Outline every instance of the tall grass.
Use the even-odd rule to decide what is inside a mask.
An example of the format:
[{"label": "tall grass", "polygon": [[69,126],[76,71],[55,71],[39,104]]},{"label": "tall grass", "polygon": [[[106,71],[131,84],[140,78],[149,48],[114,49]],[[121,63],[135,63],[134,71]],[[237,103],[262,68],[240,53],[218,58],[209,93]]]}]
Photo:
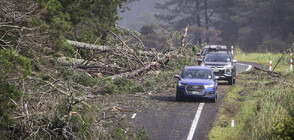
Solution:
[{"label": "tall grass", "polygon": [[[275,66],[283,54],[281,53],[247,53],[243,52],[240,48],[236,47],[234,53],[234,57],[239,61],[250,62],[254,62],[269,66],[270,61],[273,61],[273,66]],[[290,62],[291,58],[294,59],[294,56],[290,56],[289,54],[285,54],[278,65],[277,64],[276,71],[283,72],[289,72],[290,66]]]},{"label": "tall grass", "polygon": [[[272,78],[264,74],[258,73],[250,74],[245,74],[239,75],[239,83],[232,88],[228,94],[224,104],[221,110],[220,115],[215,126],[209,134],[209,139],[219,139],[223,140],[238,139],[294,139],[294,95],[293,85],[290,84],[286,85],[277,81],[273,81]],[[235,120],[235,126],[233,129],[230,124],[232,120]]]}]

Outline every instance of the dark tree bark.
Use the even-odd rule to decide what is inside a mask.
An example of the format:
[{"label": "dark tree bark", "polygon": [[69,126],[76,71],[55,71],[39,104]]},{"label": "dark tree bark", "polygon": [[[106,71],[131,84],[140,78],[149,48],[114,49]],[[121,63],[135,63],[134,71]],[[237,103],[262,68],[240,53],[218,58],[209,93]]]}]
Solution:
[{"label": "dark tree bark", "polygon": [[[197,24],[198,27],[202,27],[201,21],[200,10],[200,4],[199,0],[196,0],[196,10]],[[202,40],[201,37],[198,37],[198,42],[200,46],[202,44]]]},{"label": "dark tree bark", "polygon": [[[209,28],[209,22],[208,9],[208,4],[207,0],[204,0],[204,5],[205,19],[205,27],[207,30],[208,32]],[[206,43],[209,43],[210,42],[208,37],[206,37]]]}]

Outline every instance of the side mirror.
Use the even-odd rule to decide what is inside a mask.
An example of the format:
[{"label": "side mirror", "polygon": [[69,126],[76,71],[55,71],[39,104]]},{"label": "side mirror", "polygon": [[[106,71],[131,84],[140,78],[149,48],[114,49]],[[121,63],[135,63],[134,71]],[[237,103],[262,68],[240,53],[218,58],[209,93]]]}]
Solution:
[{"label": "side mirror", "polygon": [[175,75],[175,79],[176,78],[179,80],[181,80],[181,77],[179,75]]},{"label": "side mirror", "polygon": [[233,63],[237,63],[238,61],[235,59],[233,59]]},{"label": "side mirror", "polygon": [[197,56],[200,56],[202,54],[198,53],[197,52]]},{"label": "side mirror", "polygon": [[219,76],[215,76],[215,80],[218,80],[219,78]]}]

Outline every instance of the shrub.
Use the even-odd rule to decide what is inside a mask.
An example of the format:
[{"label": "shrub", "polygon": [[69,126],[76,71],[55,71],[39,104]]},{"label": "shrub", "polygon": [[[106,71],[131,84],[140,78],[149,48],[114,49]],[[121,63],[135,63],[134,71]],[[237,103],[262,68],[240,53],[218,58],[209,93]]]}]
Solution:
[{"label": "shrub", "polygon": [[106,86],[103,91],[104,94],[121,94],[130,93],[143,92],[144,90],[142,86],[140,85],[134,84],[136,83],[132,80],[124,78],[118,78],[113,80],[111,79],[106,79]]},{"label": "shrub", "polygon": [[12,50],[0,50],[0,123],[0,137],[1,135],[3,139],[8,138],[9,128],[9,127],[13,125],[12,113],[13,113],[17,106],[17,104],[16,104],[20,99],[22,95],[21,91],[18,90],[13,84],[8,81],[12,78],[23,78],[30,74],[31,72],[31,68],[30,61],[26,58],[16,53]]},{"label": "shrub", "polygon": [[0,136],[4,137],[4,139],[9,137],[10,136],[8,131],[10,126],[14,125],[13,124],[12,114],[17,107],[17,104],[13,103],[19,101],[20,98],[22,94],[15,86],[7,82],[0,82],[0,123]]},{"label": "shrub", "polygon": [[140,129],[137,133],[133,132],[129,131],[131,132],[128,132],[122,128],[118,127],[116,128],[112,131],[112,137],[113,139],[126,140],[130,139],[139,140],[149,140],[149,137],[147,135],[145,130],[144,129]]},{"label": "shrub", "polygon": [[272,137],[275,139],[292,140],[294,139],[294,122],[293,118],[289,117],[288,117],[284,119],[276,124],[276,125],[273,129],[274,136]]}]

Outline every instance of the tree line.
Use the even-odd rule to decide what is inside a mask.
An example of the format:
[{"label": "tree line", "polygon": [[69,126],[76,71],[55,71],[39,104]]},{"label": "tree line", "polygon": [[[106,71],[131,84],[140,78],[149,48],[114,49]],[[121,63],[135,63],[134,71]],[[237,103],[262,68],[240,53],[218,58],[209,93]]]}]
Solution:
[{"label": "tree line", "polygon": [[204,43],[211,44],[217,43],[229,45],[238,45],[245,51],[251,52],[254,51],[258,51],[265,52],[263,51],[278,52],[292,48],[294,33],[294,9],[293,11],[294,1],[284,0],[207,0],[168,0],[163,2],[157,3],[156,8],[164,10],[164,12],[156,15],[157,19],[163,22],[163,26],[168,30],[182,30],[188,26],[190,26],[190,41],[196,44],[200,45]]}]

